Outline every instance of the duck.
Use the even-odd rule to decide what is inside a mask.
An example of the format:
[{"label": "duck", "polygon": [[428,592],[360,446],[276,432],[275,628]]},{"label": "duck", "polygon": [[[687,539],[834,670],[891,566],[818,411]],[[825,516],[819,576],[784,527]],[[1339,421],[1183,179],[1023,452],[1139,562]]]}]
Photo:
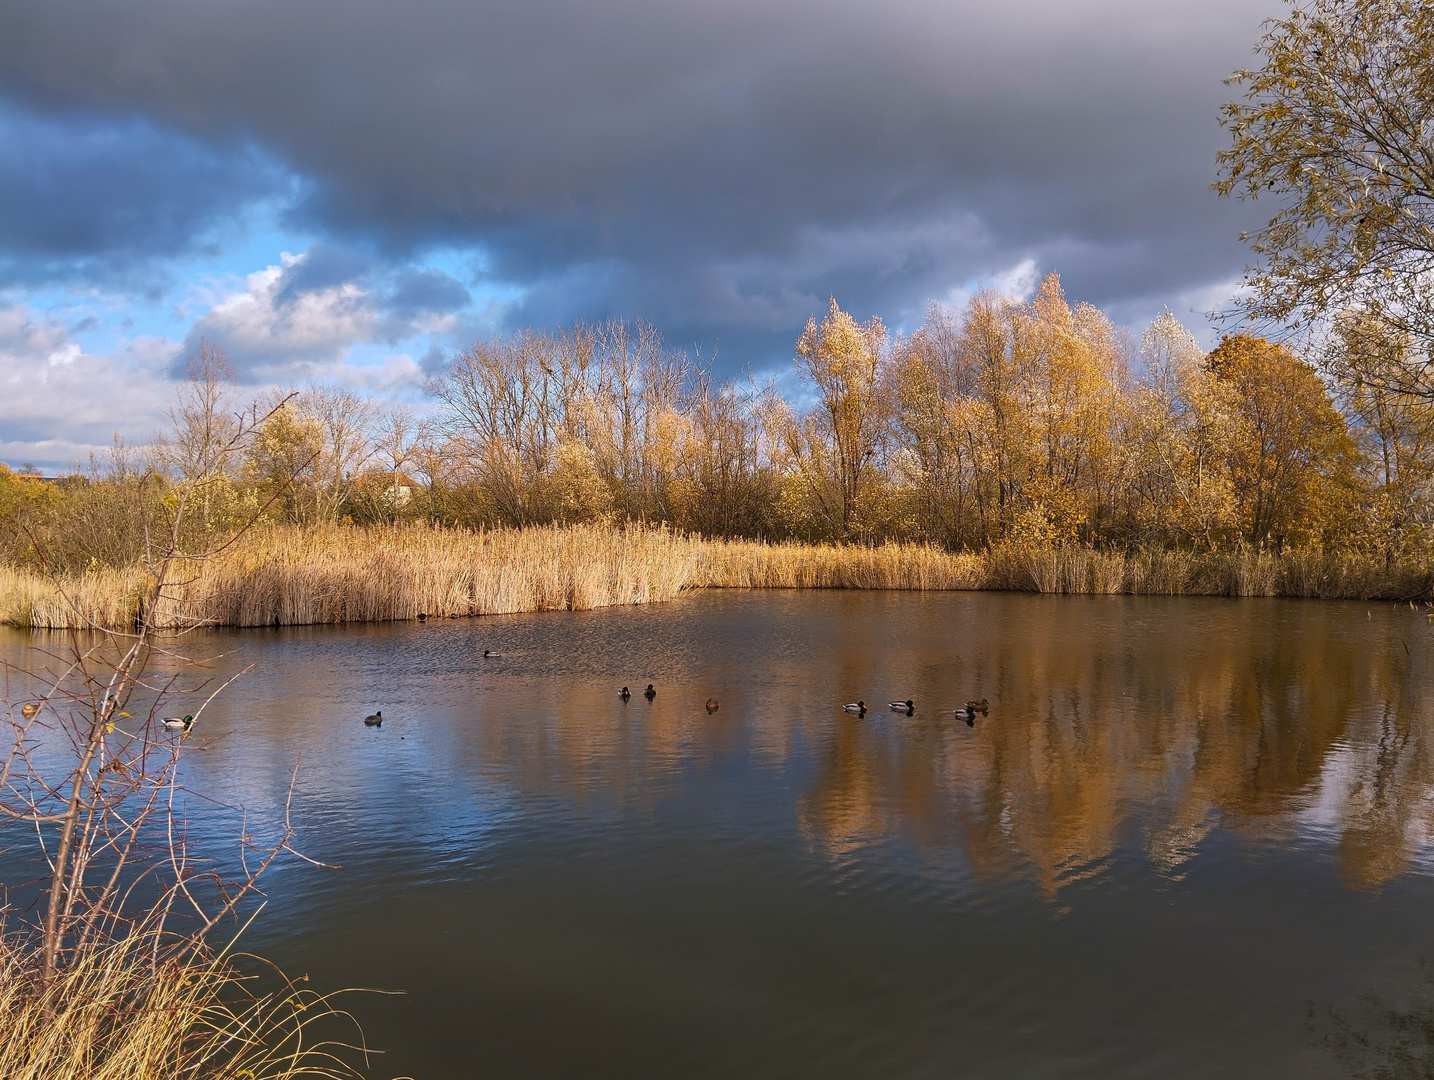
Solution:
[{"label": "duck", "polygon": [[101,701],[102,715],[109,719],[118,718],[127,719],[131,718],[131,714],[127,711],[118,708],[118,700],[107,696]]},{"label": "duck", "polygon": [[22,706],[21,710],[22,716],[26,719],[30,719],[37,715],[42,707],[37,701],[36,703],[28,703]]},{"label": "duck", "polygon": [[889,703],[890,707],[893,711],[899,711],[904,712],[909,716],[914,714],[914,702],[910,699],[903,701],[893,701]]},{"label": "duck", "polygon": [[969,727],[974,727],[974,718],[978,712],[983,716],[988,715],[989,702],[985,699],[979,701],[968,701],[965,706],[954,710],[956,717],[964,719]]},{"label": "duck", "polygon": [[866,707],[863,700],[858,700],[857,702],[845,704],[843,707],[844,711],[859,715],[864,715],[866,711]]},{"label": "duck", "polygon": [[708,713],[716,712],[720,706],[716,698],[709,698],[706,703],[705,707]]},{"label": "duck", "polygon": [[619,692],[619,698],[625,702],[631,698],[631,693],[628,687],[624,685]]},{"label": "duck", "polygon": [[366,716],[362,722],[367,726],[372,726],[376,727],[381,726],[383,720],[381,710],[378,710],[373,714]]},{"label": "duck", "polygon": [[485,649],[483,654],[484,658],[501,658],[501,652]]},{"label": "duck", "polygon": [[192,715],[187,714],[181,718],[166,718],[162,720],[163,726],[169,730],[177,730],[187,732],[191,727],[194,719]]},{"label": "duck", "polygon": [[655,688],[652,684],[648,684],[644,692],[644,697],[650,702],[655,698],[656,694]]}]

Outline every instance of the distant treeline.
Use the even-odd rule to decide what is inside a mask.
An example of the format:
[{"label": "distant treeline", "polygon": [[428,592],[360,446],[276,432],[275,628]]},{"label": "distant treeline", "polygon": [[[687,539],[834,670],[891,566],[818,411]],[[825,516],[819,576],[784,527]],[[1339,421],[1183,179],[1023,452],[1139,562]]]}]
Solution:
[{"label": "distant treeline", "polygon": [[[1434,457],[1434,407],[1369,374],[1399,361],[1399,345],[1349,321],[1338,328],[1344,361],[1318,371],[1281,345],[1243,334],[1229,337],[1207,354],[1168,312],[1135,340],[1089,304],[1070,305],[1052,274],[1028,302],[980,293],[961,311],[935,306],[911,336],[892,337],[878,319],[860,323],[833,303],[823,320],[811,320],[794,346],[802,389],[789,400],[752,381],[719,383],[705,365],[667,347],[651,326],[611,323],[550,333],[528,331],[475,344],[427,384],[437,407],[420,421],[406,405],[387,406],[342,389],[312,388],[240,408],[226,358],[207,344],[195,354],[162,438],[143,450],[117,450],[83,475],[43,484],[6,475],[0,485],[0,512],[16,523],[1,554],[14,565],[52,562],[54,570],[129,565],[143,555],[145,522],[161,519],[172,492],[185,479],[200,485],[186,527],[211,539],[255,519],[289,524],[417,522],[473,527],[640,522],[708,536],[871,544],[890,540],[979,552],[1008,544],[1205,553],[1315,551],[1389,567],[1426,564],[1432,537],[1428,496]],[[223,452],[245,414],[259,418],[281,401],[236,454]]]}]

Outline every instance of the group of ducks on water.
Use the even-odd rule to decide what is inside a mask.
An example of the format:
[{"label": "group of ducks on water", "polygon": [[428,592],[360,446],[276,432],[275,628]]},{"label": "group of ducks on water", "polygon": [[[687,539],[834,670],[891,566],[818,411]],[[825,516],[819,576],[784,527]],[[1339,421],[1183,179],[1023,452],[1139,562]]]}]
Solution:
[{"label": "group of ducks on water", "polygon": [[[959,719],[964,719],[968,726],[974,727],[976,714],[986,716],[989,712],[989,701],[983,697],[980,701],[967,701],[964,707],[948,711]],[[915,714],[915,704],[912,699],[888,702],[892,711],[903,713],[909,717]],[[843,711],[863,718],[869,709],[863,699],[843,705]],[[383,720],[381,709],[363,718],[364,726],[381,727]],[[641,695],[650,703],[655,699],[657,692],[653,683],[648,683]],[[624,685],[618,692],[618,697],[626,704],[634,695],[628,686]],[[710,714],[718,710],[720,706],[717,698],[709,698],[705,704],[706,711]],[[484,649],[483,658],[501,658],[501,653],[490,649]],[[183,730],[189,730],[186,722]],[[167,727],[171,721],[165,721]]]},{"label": "group of ducks on water", "polygon": [[[657,693],[653,684],[649,683],[643,692],[643,696],[649,703],[655,699]],[[706,710],[709,714],[716,711],[720,706],[716,698],[709,698],[705,704]],[[631,699],[632,693],[625,684],[618,693],[620,699],[625,702]]]},{"label": "group of ducks on water", "polygon": [[[974,726],[977,713],[984,716],[989,714],[989,701],[985,697],[978,701],[967,701],[964,707],[951,710],[957,718],[965,719],[968,726]],[[904,701],[893,701],[888,704],[892,711],[900,712],[909,717],[915,715],[915,703],[911,698]],[[842,706],[845,712],[864,717],[868,710],[863,699]],[[656,697],[656,690],[652,684],[648,684],[642,695],[650,702]],[[709,713],[715,712],[720,706],[716,698],[709,698],[705,707]],[[626,703],[632,696],[629,687],[624,685],[617,695]]]},{"label": "group of ducks on water", "polygon": [[[956,718],[964,719],[968,726],[974,727],[976,714],[989,715],[989,701],[984,698],[979,701],[968,701],[964,707],[951,710]],[[913,699],[889,702],[890,709],[912,717],[916,712]],[[868,709],[863,699],[842,706],[845,712],[864,718]],[[364,718],[363,722],[366,726],[379,727],[383,723],[382,711],[378,710]],[[655,686],[649,683],[643,692],[643,697],[650,702],[656,698]],[[626,703],[633,696],[628,686],[624,685],[618,693],[619,698]],[[716,698],[708,698],[705,707],[709,714],[716,711],[720,706]]]},{"label": "group of ducks on water", "polygon": [[[974,726],[977,713],[984,716],[989,714],[989,701],[984,698],[979,701],[967,701],[964,707],[951,710],[957,718],[964,719],[968,726]],[[915,705],[913,700],[908,699],[904,701],[893,701],[888,704],[892,711],[904,713],[907,717],[915,715]],[[863,699],[842,706],[845,712],[862,717],[869,711]]]}]

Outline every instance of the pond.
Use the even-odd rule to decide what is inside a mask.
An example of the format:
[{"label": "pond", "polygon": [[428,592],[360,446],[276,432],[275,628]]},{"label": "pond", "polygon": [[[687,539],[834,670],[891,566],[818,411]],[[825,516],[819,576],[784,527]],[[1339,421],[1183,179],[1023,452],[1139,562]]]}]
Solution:
[{"label": "pond", "polygon": [[[1351,1075],[1350,1038],[1366,1038],[1370,1060],[1400,1038],[1392,1017],[1434,1013],[1421,961],[1434,955],[1434,741],[1429,620],[1406,606],[1275,600],[830,592],[705,592],[653,607],[350,627],[207,633],[188,641],[218,675],[256,665],[206,711],[185,770],[190,787],[273,823],[297,765],[293,812],[300,850],[336,869],[288,861],[266,878],[269,903],[244,943],[319,988],[361,986],[402,992],[350,1000],[379,1056],[370,1075],[449,1080],[472,1077],[1334,1077]],[[194,843],[233,846],[234,814],[195,809]],[[18,664],[59,640],[7,632],[0,654]],[[983,696],[991,705],[971,726],[948,710]],[[875,708],[858,718],[840,707],[860,697]],[[911,697],[911,717],[885,706]],[[360,722],[381,707],[381,729]]]}]

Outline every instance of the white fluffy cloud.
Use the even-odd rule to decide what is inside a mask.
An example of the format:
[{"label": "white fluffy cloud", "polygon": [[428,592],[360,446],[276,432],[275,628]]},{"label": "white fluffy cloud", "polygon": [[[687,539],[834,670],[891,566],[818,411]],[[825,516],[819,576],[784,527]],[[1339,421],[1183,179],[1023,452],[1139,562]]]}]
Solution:
[{"label": "white fluffy cloud", "polygon": [[941,304],[956,310],[962,310],[977,292],[987,289],[1016,300],[1027,300],[1034,292],[1040,276],[1039,269],[1034,259],[1027,258],[1013,266],[985,278],[953,287],[940,300]]},{"label": "white fluffy cloud", "polygon": [[285,290],[286,272],[301,264],[303,257],[285,253],[281,263],[247,275],[244,289],[222,297],[194,326],[189,336],[192,341],[202,337],[224,348],[238,367],[255,379],[311,376],[339,361],[354,344],[379,337],[382,318],[372,295],[355,282],[344,282],[322,288],[293,292]]},{"label": "white fluffy cloud", "polygon": [[116,435],[129,444],[147,443],[162,423],[171,388],[162,373],[177,345],[160,338],[136,338],[117,355],[88,354],[74,341],[64,323],[21,303],[0,307],[0,458],[11,462],[32,461],[51,471],[68,468],[111,446]]},{"label": "white fluffy cloud", "polygon": [[85,347],[116,313],[88,299],[47,310],[33,302],[0,300],[0,460],[15,464],[33,462],[48,472],[61,472],[109,450],[117,436],[130,446],[146,446],[165,426],[177,379],[184,378],[184,359],[202,337],[226,349],[242,380],[259,394],[269,387],[311,382],[340,384],[377,397],[415,396],[423,378],[420,349],[434,350],[433,335],[453,332],[469,294],[448,275],[428,269],[324,281],[304,256],[283,255],[281,261],[218,289],[195,288],[177,313],[188,321],[169,336],[132,335],[127,319],[109,328],[119,332],[112,345],[92,353]]},{"label": "white fluffy cloud", "polygon": [[[89,353],[75,340],[65,321],[22,303],[0,305],[0,459],[14,465],[30,461],[52,475],[86,464],[91,454],[103,457],[118,438],[132,448],[146,447],[167,424],[166,412],[175,395],[174,370],[187,351],[181,343],[164,337],[138,336],[125,341],[112,353]],[[343,314],[345,289],[333,290],[341,295],[300,302],[296,316],[284,326],[267,325],[254,297],[263,298],[270,287],[265,272],[250,276],[250,290],[221,300],[196,325],[221,324],[247,336],[244,341],[286,342],[296,350],[307,347],[306,378],[342,385],[382,398],[412,393],[422,380],[420,364],[411,354],[379,348],[348,353],[358,328],[371,325],[360,316]],[[252,389],[257,395],[271,385],[294,385],[292,364],[271,380],[262,373]]]},{"label": "white fluffy cloud", "polygon": [[[356,347],[378,344],[393,346],[419,335],[442,335],[454,332],[470,295],[456,280],[439,271],[408,268],[395,273],[357,272],[335,276],[330,272],[334,253],[284,254],[279,263],[246,276],[242,288],[210,298],[211,307],[194,323],[186,338],[186,352],[202,338],[224,349],[244,380],[252,382],[285,382],[314,379],[335,379],[361,384],[391,385],[393,377],[381,378],[362,370],[346,371]],[[404,366],[402,354],[379,361],[386,369],[404,368],[412,382],[418,367],[410,361]]]}]

